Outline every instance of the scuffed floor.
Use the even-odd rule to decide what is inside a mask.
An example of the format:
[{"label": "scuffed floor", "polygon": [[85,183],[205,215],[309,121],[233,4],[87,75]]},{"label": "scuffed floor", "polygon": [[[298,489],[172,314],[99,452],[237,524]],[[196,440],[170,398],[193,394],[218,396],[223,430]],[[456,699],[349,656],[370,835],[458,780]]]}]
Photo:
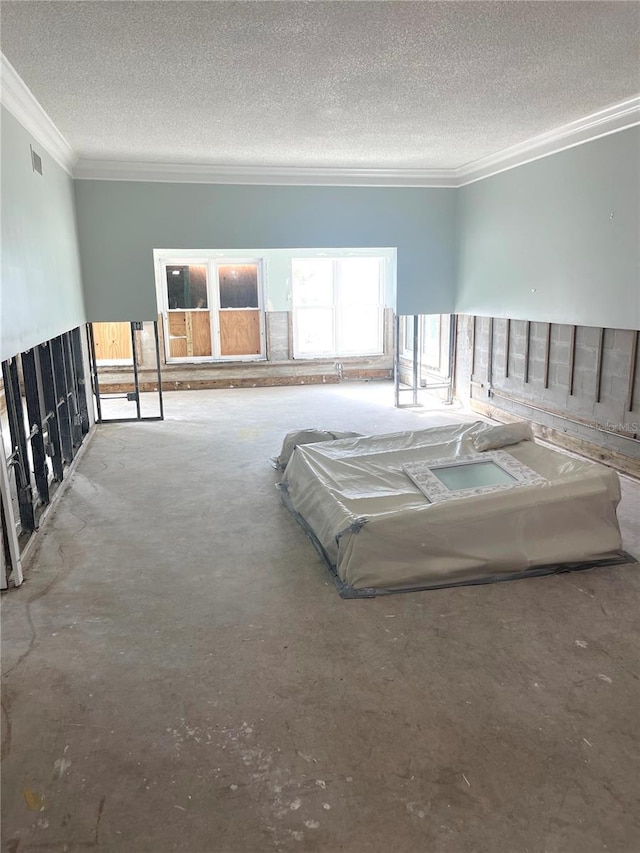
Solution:
[{"label": "scuffed floor", "polygon": [[[166,422],[99,427],[60,503],[50,516],[22,588],[3,596],[3,849],[11,853],[88,850],[211,853],[312,853],[637,853],[640,836],[638,801],[640,700],[638,622],[639,567],[632,566],[517,582],[358,601],[341,601],[310,543],[277,498],[275,473],[267,463],[289,429],[308,426],[379,433],[465,419],[464,414],[447,408],[394,411],[390,383],[362,385],[174,393],[166,396]],[[640,557],[640,485],[625,478],[620,514],[627,549]]]}]

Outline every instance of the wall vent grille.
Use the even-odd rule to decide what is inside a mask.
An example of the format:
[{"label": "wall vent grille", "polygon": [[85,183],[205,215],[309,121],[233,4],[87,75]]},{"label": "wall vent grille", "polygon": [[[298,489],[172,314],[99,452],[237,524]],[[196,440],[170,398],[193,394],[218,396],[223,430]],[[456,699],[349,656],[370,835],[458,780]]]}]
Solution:
[{"label": "wall vent grille", "polygon": [[42,160],[40,156],[34,150],[30,145],[31,153],[31,157],[33,170],[41,175],[43,174],[42,165]]}]

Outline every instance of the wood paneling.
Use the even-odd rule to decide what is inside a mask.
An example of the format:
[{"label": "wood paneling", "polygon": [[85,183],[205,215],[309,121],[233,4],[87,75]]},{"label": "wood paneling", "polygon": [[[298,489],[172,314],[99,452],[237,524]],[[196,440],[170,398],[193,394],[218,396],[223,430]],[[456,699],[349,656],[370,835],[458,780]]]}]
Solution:
[{"label": "wood paneling", "polygon": [[210,315],[208,311],[173,311],[168,313],[170,357],[177,358],[211,356]]},{"label": "wood paneling", "polygon": [[192,328],[193,356],[211,356],[212,352],[211,347],[210,313],[207,311],[196,311],[191,312]]},{"label": "wood paneling", "polygon": [[260,311],[244,310],[219,311],[221,356],[240,355],[258,355],[261,351],[260,328]]},{"label": "wood paneling", "polygon": [[127,322],[97,322],[92,324],[93,330],[96,357],[96,361],[119,361],[132,359],[131,334],[131,325]]},{"label": "wood paneling", "polygon": [[187,356],[186,313],[186,312],[168,312],[169,341],[169,347],[170,357],[174,358]]}]

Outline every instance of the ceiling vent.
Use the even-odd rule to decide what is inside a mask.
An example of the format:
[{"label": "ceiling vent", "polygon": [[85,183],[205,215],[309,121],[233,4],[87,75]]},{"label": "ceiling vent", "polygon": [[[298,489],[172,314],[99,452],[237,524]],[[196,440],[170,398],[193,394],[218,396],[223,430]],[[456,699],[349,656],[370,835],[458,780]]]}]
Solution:
[{"label": "ceiling vent", "polygon": [[42,160],[40,156],[33,149],[30,145],[32,165],[34,171],[42,175]]}]

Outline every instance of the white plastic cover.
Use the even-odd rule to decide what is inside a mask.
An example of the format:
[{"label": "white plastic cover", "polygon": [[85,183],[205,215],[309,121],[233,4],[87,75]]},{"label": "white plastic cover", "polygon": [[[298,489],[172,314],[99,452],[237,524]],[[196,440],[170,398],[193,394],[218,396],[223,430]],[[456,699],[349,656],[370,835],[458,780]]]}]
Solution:
[{"label": "white plastic cover", "polygon": [[283,483],[293,508],[314,532],[341,580],[350,588],[398,589],[478,580],[555,564],[611,559],[619,555],[623,546],[615,511],[621,497],[617,472],[599,464],[578,460],[527,440],[508,447],[506,451],[545,479],[542,485],[519,485],[511,489],[432,504],[401,468],[407,463],[478,454],[472,439],[493,427],[480,422],[392,434],[357,438],[296,447],[285,471]]},{"label": "white plastic cover", "polygon": [[360,436],[361,433],[337,431],[329,431],[317,429],[304,429],[290,432],[285,436],[279,456],[274,459],[275,467],[279,470],[285,469],[295,448],[299,445],[304,444],[317,443],[352,437]]}]

